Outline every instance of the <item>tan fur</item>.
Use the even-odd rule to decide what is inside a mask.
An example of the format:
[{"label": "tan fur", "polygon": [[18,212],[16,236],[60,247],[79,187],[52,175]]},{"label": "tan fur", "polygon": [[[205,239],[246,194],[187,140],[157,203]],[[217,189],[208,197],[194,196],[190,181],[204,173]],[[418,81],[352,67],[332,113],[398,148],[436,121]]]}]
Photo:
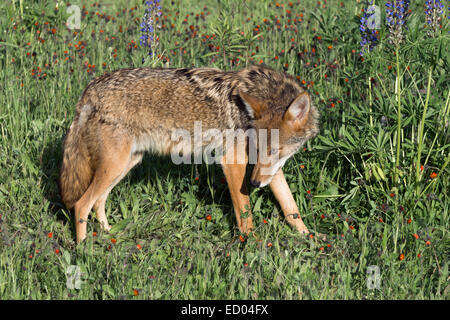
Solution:
[{"label": "tan fur", "polygon": [[[254,66],[240,71],[225,72],[210,68],[184,69],[122,69],[95,79],[85,89],[77,105],[75,118],[65,138],[63,160],[59,182],[62,199],[68,209],[74,208],[78,242],[85,238],[87,218],[92,208],[96,211],[97,217],[105,229],[109,229],[105,211],[105,202],[111,190],[142,158],[144,152],[148,151],[158,154],[168,154],[175,151],[198,154],[202,149],[194,150],[190,144],[171,141],[172,133],[178,128],[183,128],[193,134],[195,121],[202,121],[202,130],[216,129],[222,132],[227,130],[268,129],[279,129],[279,148],[267,150],[269,157],[268,163],[255,165],[251,178],[252,184],[264,186],[269,183],[284,210],[299,212],[282,174],[281,168],[285,161],[295,153],[305,141],[316,135],[318,131],[318,113],[311,103],[308,95],[302,90],[291,76],[266,68]],[[252,229],[249,199],[244,179],[248,158],[244,163],[232,162],[224,163],[223,168],[229,187],[240,231],[248,234]],[[288,215],[286,220],[300,231],[308,229],[291,220]],[[237,153],[235,149],[229,149],[226,154]],[[247,219],[241,219],[241,213],[246,213]],[[270,173],[262,174],[264,168]]]}]

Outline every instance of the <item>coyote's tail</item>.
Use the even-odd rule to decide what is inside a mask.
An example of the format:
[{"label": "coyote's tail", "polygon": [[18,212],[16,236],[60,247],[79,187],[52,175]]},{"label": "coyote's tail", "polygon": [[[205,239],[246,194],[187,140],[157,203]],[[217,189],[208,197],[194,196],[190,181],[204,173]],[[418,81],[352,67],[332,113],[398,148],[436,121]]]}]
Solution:
[{"label": "coyote's tail", "polygon": [[93,178],[93,169],[89,160],[89,151],[86,143],[82,141],[82,134],[84,123],[80,118],[85,118],[83,117],[77,117],[68,132],[64,141],[62,166],[61,168],[59,180],[59,188],[62,199],[68,209],[72,209],[77,201],[79,200],[88,188]]}]

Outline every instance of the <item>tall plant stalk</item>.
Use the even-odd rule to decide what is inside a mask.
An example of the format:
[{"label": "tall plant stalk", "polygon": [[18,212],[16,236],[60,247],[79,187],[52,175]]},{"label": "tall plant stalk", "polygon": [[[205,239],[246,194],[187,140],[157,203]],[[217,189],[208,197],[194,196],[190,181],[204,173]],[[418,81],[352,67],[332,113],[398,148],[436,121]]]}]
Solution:
[{"label": "tall plant stalk", "polygon": [[399,50],[397,45],[396,48],[396,52],[395,50],[396,58],[396,62],[397,74],[396,81],[397,103],[397,143],[396,156],[395,167],[394,184],[398,183],[399,170],[400,162],[401,137],[401,123],[402,119],[401,106],[401,94],[400,85],[401,77],[400,73]]},{"label": "tall plant stalk", "polygon": [[419,194],[420,169],[421,163],[421,155],[423,147],[423,143],[424,127],[427,110],[429,101],[430,93],[431,82],[432,72],[432,67],[430,67],[428,77],[427,92],[426,99],[422,116],[422,119],[419,128],[418,145],[418,149],[416,165],[416,194]]}]

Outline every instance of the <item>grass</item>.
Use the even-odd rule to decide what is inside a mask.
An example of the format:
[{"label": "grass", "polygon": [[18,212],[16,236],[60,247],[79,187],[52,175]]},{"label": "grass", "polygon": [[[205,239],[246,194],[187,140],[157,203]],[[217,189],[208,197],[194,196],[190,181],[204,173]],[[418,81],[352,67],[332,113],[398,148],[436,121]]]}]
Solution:
[{"label": "grass", "polygon": [[[64,3],[55,11],[55,1],[12,1],[0,4],[0,142],[0,299],[448,299],[449,159],[449,58],[448,13],[442,18],[443,28],[433,37],[427,37],[422,3],[412,5],[405,39],[394,56],[395,49],[386,41],[387,31],[383,23],[379,31],[380,43],[371,53],[359,57],[359,16],[365,4],[336,1],[292,1],[292,7],[288,1],[220,1],[161,2],[164,10],[158,36],[160,40],[153,59],[147,58],[145,66],[191,67],[212,66],[229,70],[262,63],[294,75],[310,93],[321,115],[321,133],[285,165],[285,173],[306,225],[313,231],[328,234],[327,242],[312,235],[302,237],[287,225],[274,198],[267,188],[250,190],[257,236],[241,240],[234,220],[232,204],[219,165],[175,166],[168,159],[149,156],[114,189],[107,203],[108,218],[114,227],[110,234],[103,233],[94,219],[89,220],[87,241],[76,247],[72,214],[64,208],[58,195],[57,182],[62,153],[61,142],[74,116],[74,107],[84,88],[95,76],[123,67],[141,66],[146,49],[139,45],[140,23],[145,7],[141,1],[116,1],[98,6],[92,1],[77,3],[82,9],[81,30],[74,31],[64,27],[70,16]],[[72,265],[81,273],[79,289],[67,285],[67,279],[74,275]]]}]

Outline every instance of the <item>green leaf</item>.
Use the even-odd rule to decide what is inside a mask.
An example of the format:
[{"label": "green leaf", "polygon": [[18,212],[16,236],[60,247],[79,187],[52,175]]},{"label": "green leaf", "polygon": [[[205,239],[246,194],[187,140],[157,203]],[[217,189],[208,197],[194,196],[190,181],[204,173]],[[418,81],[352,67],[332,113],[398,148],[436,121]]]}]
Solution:
[{"label": "green leaf", "polygon": [[131,222],[131,218],[127,218],[129,219],[125,219],[113,225],[109,233],[114,234],[126,228],[127,225]]}]

